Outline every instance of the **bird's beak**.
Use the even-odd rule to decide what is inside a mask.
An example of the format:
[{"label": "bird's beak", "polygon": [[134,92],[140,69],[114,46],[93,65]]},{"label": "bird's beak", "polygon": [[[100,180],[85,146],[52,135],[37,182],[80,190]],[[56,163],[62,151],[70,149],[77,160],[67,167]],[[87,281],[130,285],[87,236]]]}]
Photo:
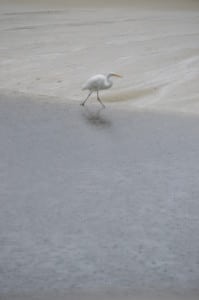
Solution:
[{"label": "bird's beak", "polygon": [[117,77],[122,78],[122,76],[118,74],[114,73],[112,73],[112,77],[113,76]]}]

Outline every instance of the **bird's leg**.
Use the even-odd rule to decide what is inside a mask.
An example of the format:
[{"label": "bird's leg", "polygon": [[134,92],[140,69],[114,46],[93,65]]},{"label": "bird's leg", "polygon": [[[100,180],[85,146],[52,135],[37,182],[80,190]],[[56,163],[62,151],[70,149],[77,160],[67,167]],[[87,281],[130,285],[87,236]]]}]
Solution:
[{"label": "bird's leg", "polygon": [[99,93],[97,89],[97,100],[99,101],[103,108],[105,108],[105,105],[104,105],[99,97]]},{"label": "bird's leg", "polygon": [[94,91],[90,91],[87,97],[81,104],[83,106],[84,106],[86,102],[93,92]]}]

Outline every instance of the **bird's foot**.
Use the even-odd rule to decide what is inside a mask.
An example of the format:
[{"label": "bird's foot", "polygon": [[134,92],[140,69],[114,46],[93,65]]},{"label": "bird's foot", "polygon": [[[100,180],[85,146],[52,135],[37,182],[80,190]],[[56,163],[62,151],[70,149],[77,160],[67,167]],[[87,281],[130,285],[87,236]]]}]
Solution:
[{"label": "bird's foot", "polygon": [[104,102],[99,101],[102,107],[102,108],[106,108],[106,106],[102,103]]},{"label": "bird's foot", "polygon": [[79,104],[82,106],[84,106],[86,104],[83,102]]}]

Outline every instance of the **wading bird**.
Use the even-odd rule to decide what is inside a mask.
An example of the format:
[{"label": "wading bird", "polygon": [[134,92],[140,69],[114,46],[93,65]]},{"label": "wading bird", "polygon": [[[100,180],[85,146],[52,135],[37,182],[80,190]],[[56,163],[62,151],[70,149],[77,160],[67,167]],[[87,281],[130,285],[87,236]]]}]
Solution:
[{"label": "wading bird", "polygon": [[111,77],[122,77],[122,76],[115,73],[109,73],[108,75],[104,75],[100,74],[93,76],[90,78],[88,80],[83,86],[82,89],[84,90],[88,90],[90,91],[87,97],[81,104],[83,106],[84,106],[86,102],[93,92],[96,92],[97,94],[97,99],[104,108],[106,106],[104,105],[99,97],[99,91],[102,90],[111,88],[111,87],[113,84],[112,80],[111,82]]}]

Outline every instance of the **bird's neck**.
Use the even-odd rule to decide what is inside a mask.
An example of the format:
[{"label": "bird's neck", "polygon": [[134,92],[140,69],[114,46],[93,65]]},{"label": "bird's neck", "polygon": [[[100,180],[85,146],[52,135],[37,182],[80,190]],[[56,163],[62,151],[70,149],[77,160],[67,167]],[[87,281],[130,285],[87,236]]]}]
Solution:
[{"label": "bird's neck", "polygon": [[107,76],[107,80],[109,80],[111,78],[112,74],[110,72]]},{"label": "bird's neck", "polygon": [[112,75],[110,74],[108,74],[106,79],[107,83],[106,86],[107,84],[107,88],[111,87],[113,83],[110,78],[111,78]]}]

